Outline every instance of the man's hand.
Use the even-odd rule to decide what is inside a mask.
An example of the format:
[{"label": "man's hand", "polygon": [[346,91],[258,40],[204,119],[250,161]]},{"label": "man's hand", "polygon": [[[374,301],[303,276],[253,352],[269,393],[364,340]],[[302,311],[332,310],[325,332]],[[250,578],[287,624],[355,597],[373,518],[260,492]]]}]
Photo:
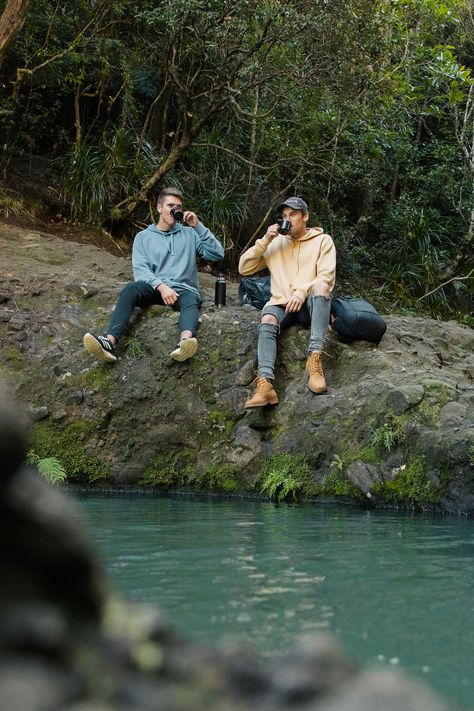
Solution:
[{"label": "man's hand", "polygon": [[156,289],[160,294],[165,304],[171,306],[176,302],[179,297],[178,293],[173,289],[167,286],[166,284],[162,283]]},{"label": "man's hand", "polygon": [[195,213],[191,211],[185,211],[183,217],[185,223],[190,226],[194,228],[196,227],[199,222],[199,220]]},{"label": "man's hand", "polygon": [[300,297],[294,294],[289,300],[286,305],[285,310],[288,313],[293,313],[298,312],[301,308],[304,302]]},{"label": "man's hand", "polygon": [[279,233],[279,224],[275,223],[268,228],[264,236],[265,237],[271,242]]}]

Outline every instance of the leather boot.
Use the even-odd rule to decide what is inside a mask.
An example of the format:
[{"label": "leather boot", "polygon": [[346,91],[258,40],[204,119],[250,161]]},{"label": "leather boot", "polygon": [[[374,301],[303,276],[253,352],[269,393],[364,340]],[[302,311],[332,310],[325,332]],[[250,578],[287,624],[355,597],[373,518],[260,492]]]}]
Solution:
[{"label": "leather boot", "polygon": [[257,374],[254,382],[255,386],[255,391],[253,395],[245,404],[245,408],[252,408],[278,404],[278,397],[276,392],[273,387],[272,383],[264,378]]},{"label": "leather boot", "polygon": [[313,352],[309,354],[306,365],[306,369],[309,375],[308,386],[311,391],[318,394],[323,393],[326,389],[326,384],[322,364],[321,354],[318,352]]}]

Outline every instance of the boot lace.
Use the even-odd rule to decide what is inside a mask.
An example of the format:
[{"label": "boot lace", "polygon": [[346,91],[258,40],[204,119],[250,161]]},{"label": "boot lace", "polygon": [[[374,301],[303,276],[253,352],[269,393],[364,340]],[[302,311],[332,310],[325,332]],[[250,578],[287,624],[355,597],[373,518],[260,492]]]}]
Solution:
[{"label": "boot lace", "polygon": [[253,384],[255,388],[255,394],[261,394],[265,386],[266,382],[267,382],[265,378],[264,378],[258,374],[256,374],[256,376],[253,382]]},{"label": "boot lace", "polygon": [[323,375],[322,361],[320,353],[315,352],[310,355],[308,362],[308,370],[310,375],[318,374],[319,375]]}]

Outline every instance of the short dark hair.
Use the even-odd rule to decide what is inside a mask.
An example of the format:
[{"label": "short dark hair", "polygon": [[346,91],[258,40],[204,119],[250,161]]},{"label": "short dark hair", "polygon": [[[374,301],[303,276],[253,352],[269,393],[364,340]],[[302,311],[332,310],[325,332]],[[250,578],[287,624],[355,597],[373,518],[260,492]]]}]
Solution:
[{"label": "short dark hair", "polygon": [[174,196],[179,198],[183,201],[183,193],[179,189],[172,187],[164,188],[160,191],[157,199],[157,203],[162,204],[165,197],[168,196]]}]

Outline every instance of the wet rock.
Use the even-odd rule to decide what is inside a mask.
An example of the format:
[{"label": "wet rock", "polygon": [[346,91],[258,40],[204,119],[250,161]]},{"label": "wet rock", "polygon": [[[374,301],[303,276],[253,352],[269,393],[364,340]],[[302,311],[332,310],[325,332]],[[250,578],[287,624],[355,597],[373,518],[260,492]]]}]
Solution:
[{"label": "wet rock", "polygon": [[74,404],[79,404],[83,402],[84,398],[84,394],[82,390],[76,390],[71,392],[67,395],[66,401],[69,403]]},{"label": "wet rock", "polygon": [[23,330],[28,322],[28,318],[25,316],[12,316],[12,317],[9,321],[9,326],[12,330],[19,331]]},{"label": "wet rock", "polygon": [[49,410],[47,406],[42,406],[38,407],[30,407],[29,411],[29,415],[30,419],[36,422],[43,420],[49,416]]},{"label": "wet rock", "polygon": [[467,405],[460,404],[459,402],[449,402],[440,410],[440,420],[443,425],[461,425],[465,420],[468,414],[467,411]]},{"label": "wet rock", "polygon": [[67,417],[67,411],[65,410],[58,410],[53,413],[52,418],[54,422],[59,422],[64,421]]},{"label": "wet rock", "polygon": [[[203,304],[198,334],[199,352],[190,362],[176,363],[168,356],[177,339],[177,314],[162,306],[136,312],[119,352],[117,364],[95,363],[82,347],[84,331],[103,333],[123,283],[131,278],[130,257],[117,258],[95,248],[19,230],[13,235],[0,231],[1,256],[15,267],[11,272],[22,276],[7,284],[18,293],[28,293],[30,283],[48,284],[48,298],[36,298],[33,318],[20,327],[25,315],[15,313],[16,327],[2,327],[2,335],[21,401],[40,403],[53,413],[67,413],[60,425],[74,430],[80,412],[82,440],[76,432],[75,445],[100,453],[114,483],[135,483],[152,464],[165,456],[172,462],[185,451],[187,464],[201,476],[216,467],[232,473],[250,493],[267,458],[306,456],[313,484],[323,482],[333,461],[341,462],[341,469],[331,470],[343,489],[351,482],[365,498],[372,486],[415,469],[433,495],[430,500],[416,500],[417,507],[474,513],[474,482],[472,478],[472,431],[474,427],[474,331],[457,323],[387,315],[388,329],[378,348],[366,343],[342,344],[330,331],[323,358],[328,388],[324,395],[315,395],[308,390],[305,363],[308,332],[296,326],[281,334],[275,380],[280,405],[248,414],[244,408],[254,375],[259,311],[237,305],[237,282],[227,281],[228,305],[222,309],[213,309],[214,275],[201,273]],[[36,334],[31,327],[32,323],[41,326]]]},{"label": "wet rock", "polygon": [[236,385],[241,386],[247,386],[254,380],[255,376],[255,372],[257,364],[256,358],[252,358],[251,360],[248,360],[236,374],[235,377],[235,381]]},{"label": "wet rock", "polygon": [[320,705],[320,711],[382,711],[443,711],[448,711],[449,706],[422,685],[412,681],[404,676],[384,671],[372,671],[361,674],[347,685],[341,693],[337,693]]},{"label": "wet rock", "polygon": [[310,702],[322,696],[347,682],[356,672],[356,667],[347,658],[333,638],[322,635],[301,643],[288,653],[281,662],[272,669],[271,677],[275,703],[280,706],[297,705]]},{"label": "wet rock", "polygon": [[375,466],[359,461],[357,461],[350,464],[347,469],[347,477],[350,483],[354,484],[365,495],[371,493],[375,483],[377,483],[380,479],[377,468]]}]

